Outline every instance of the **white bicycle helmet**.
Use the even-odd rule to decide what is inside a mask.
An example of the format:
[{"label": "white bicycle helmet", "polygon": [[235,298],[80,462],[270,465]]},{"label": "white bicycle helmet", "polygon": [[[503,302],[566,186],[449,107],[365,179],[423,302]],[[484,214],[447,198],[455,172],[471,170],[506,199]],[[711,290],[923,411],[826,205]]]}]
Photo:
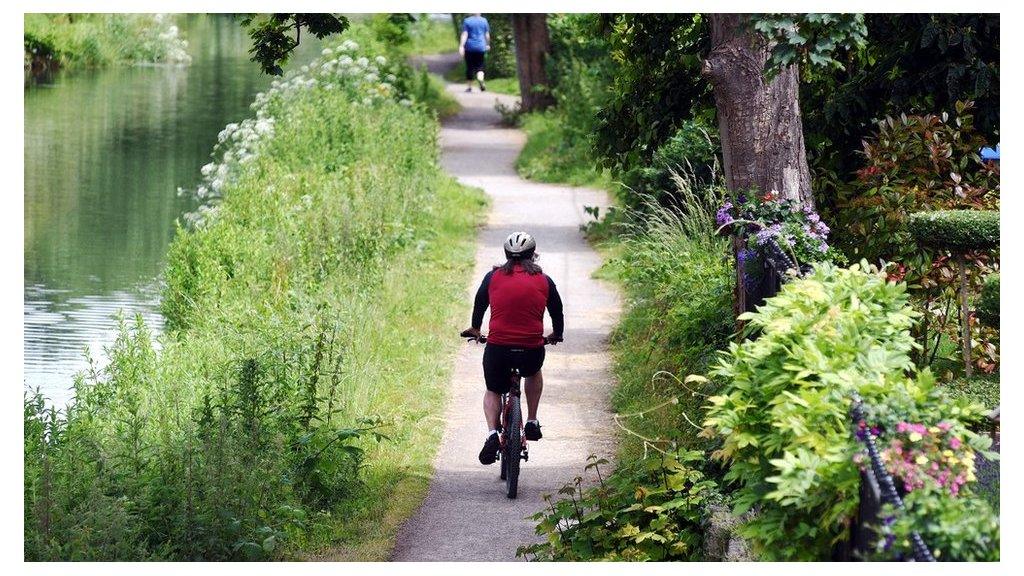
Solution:
[{"label": "white bicycle helmet", "polygon": [[536,242],[530,234],[520,231],[512,233],[508,236],[503,245],[505,254],[508,259],[525,259],[533,256],[536,246]]}]

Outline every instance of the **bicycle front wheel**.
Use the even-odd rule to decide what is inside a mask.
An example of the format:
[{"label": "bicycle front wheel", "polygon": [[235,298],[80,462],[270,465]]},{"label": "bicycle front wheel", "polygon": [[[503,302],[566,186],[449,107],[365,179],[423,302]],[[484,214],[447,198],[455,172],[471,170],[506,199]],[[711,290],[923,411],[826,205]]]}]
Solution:
[{"label": "bicycle front wheel", "polygon": [[519,396],[511,396],[509,400],[510,404],[508,414],[506,441],[502,457],[505,463],[504,467],[508,498],[513,499],[517,496],[518,483],[521,459],[520,454],[522,443],[522,416]]}]

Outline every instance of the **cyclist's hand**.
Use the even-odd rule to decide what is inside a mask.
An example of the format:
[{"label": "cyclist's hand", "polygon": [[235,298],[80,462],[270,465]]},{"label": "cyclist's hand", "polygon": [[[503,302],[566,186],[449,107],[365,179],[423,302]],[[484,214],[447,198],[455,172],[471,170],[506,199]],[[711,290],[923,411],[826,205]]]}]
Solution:
[{"label": "cyclist's hand", "polygon": [[564,341],[561,335],[556,335],[553,333],[545,336],[545,340],[546,344],[553,345],[557,345],[558,342]]},{"label": "cyclist's hand", "polygon": [[481,334],[479,329],[471,327],[463,331],[460,335],[461,337],[470,338],[479,341],[481,337]]}]

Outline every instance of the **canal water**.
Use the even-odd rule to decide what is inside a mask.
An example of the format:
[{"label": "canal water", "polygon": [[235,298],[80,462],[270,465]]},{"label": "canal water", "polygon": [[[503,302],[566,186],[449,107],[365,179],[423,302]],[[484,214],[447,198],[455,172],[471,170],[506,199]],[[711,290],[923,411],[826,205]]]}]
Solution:
[{"label": "canal water", "polygon": [[[25,88],[24,293],[24,388],[38,389],[59,408],[70,399],[74,375],[86,367],[85,349],[103,365],[103,351],[116,337],[115,314],[120,310],[129,318],[139,312],[156,332],[162,328],[159,299],[165,252],[175,232],[175,220],[195,207],[195,201],[176,195],[177,187],[194,188],[222,127],[251,115],[248,106],[257,92],[268,88],[270,81],[248,57],[249,39],[236,20],[226,16],[189,15],[175,17],[193,59],[190,66],[138,66],[62,74]],[[293,60],[297,64],[310,59],[320,46],[304,40]]]}]

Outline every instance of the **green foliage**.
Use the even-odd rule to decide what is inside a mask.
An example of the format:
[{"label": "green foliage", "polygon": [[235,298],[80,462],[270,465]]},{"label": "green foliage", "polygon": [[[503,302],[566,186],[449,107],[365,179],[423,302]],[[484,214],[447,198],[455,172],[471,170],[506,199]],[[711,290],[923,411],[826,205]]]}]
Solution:
[{"label": "green foliage", "polygon": [[[706,424],[724,443],[713,455],[730,466],[724,480],[735,483],[736,514],[755,509],[755,517],[741,529],[764,560],[827,560],[833,546],[848,536],[847,529],[856,512],[859,475],[852,458],[859,448],[847,425],[851,394],[858,393],[873,410],[870,420],[895,429],[895,419],[920,422],[972,421],[982,417],[981,407],[947,399],[927,371],[916,374],[908,353],[915,345],[909,329],[918,315],[910,308],[905,285],[890,283],[864,263],[845,269],[822,264],[807,278],[791,281],[755,312],[742,315],[755,339],[731,344],[712,373],[728,382],[719,395],[711,398]],[[988,448],[984,438],[965,432],[967,442],[979,450]]]},{"label": "green foliage", "polygon": [[595,146],[598,155],[611,167],[623,172],[649,164],[655,153],[680,128],[682,120],[697,120],[706,126],[715,124],[710,84],[700,79],[702,62],[710,47],[710,35],[706,16],[698,14],[623,14],[603,18],[603,26],[613,71],[609,76],[607,104],[599,110]]},{"label": "green foliage", "polygon": [[[704,187],[716,184],[720,174],[717,152],[720,148],[719,138],[716,130],[697,121],[683,121],[676,132],[656,150],[651,159],[650,163],[635,170],[635,174],[627,174],[623,178],[632,185],[635,181],[637,193],[653,195],[663,203],[671,203],[675,187],[675,174],[685,173],[695,187]],[[624,198],[628,201],[635,201],[634,194]]]},{"label": "green foliage", "polygon": [[926,212],[918,212],[910,215],[907,220],[908,229],[913,238],[923,245],[947,249],[956,252],[997,248],[999,244],[999,212],[990,210],[937,210]]},{"label": "green foliage", "polygon": [[980,320],[987,325],[998,329],[1000,325],[1000,275],[997,273],[986,275],[977,306],[977,314]]},{"label": "green foliage", "polygon": [[766,64],[766,72],[771,75],[788,66],[795,64],[807,66],[832,68],[843,70],[844,66],[837,57],[837,52],[864,49],[867,32],[863,14],[851,13],[832,14],[822,13],[800,14],[763,14],[755,17],[753,27],[772,43],[771,56]]},{"label": "green foliage", "polygon": [[999,549],[1000,535],[999,518],[986,501],[974,498],[948,498],[936,488],[928,487],[913,491],[904,498],[905,511],[897,511],[890,505],[882,506],[881,517],[895,517],[895,522],[879,526],[883,543],[888,542],[888,547],[880,546],[879,555],[885,559],[890,559],[895,554],[907,558],[912,557],[913,551],[910,541],[910,532],[917,531],[938,560],[971,562],[988,561],[998,562],[1000,557]]},{"label": "green foliage", "polygon": [[892,13],[888,14],[866,14],[867,45],[844,62],[845,70],[805,69],[800,88],[800,102],[808,153],[820,202],[827,203],[837,187],[836,182],[847,182],[864,162],[859,153],[861,142],[881,116],[905,114],[926,114],[941,110],[952,110],[957,101],[975,101],[978,132],[990,141],[997,141],[1000,114],[999,97],[1000,19],[996,14],[961,13]]},{"label": "green foliage", "polygon": [[148,62],[187,62],[191,59],[185,49],[187,44],[178,34],[178,29],[170,19],[158,14],[52,14],[28,13],[24,15],[24,51],[29,58],[49,59],[66,68],[107,66],[114,64]]},{"label": "green foliage", "polygon": [[600,484],[584,490],[581,476],[558,491],[563,497],[556,501],[545,495],[549,508],[529,517],[539,522],[535,531],[547,541],[519,548],[516,555],[543,561],[658,561],[699,560],[702,549],[702,521],[707,505],[720,500],[714,481],[707,479],[698,466],[704,459],[703,452],[679,450],[632,462],[617,469],[607,479],[601,475],[600,466],[608,461],[591,456],[585,469],[594,469]]},{"label": "green foliage", "polygon": [[836,210],[824,212],[848,233],[838,239],[850,258],[866,258],[873,262],[883,259],[912,266],[920,275],[928,263],[907,230],[906,221],[911,212],[957,208],[997,208],[999,200],[999,169],[995,163],[981,161],[978,151],[985,142],[974,127],[972,102],[957,102],[955,114],[889,117],[877,124],[877,131],[865,140],[863,153],[868,165],[859,171],[858,182],[841,190]]},{"label": "green foliage", "polygon": [[259,64],[264,73],[274,75],[282,75],[282,65],[286,64],[292,51],[300,44],[302,28],[319,39],[344,32],[349,26],[348,18],[340,14],[320,13],[272,13],[248,16],[240,22],[247,29],[253,44],[250,50],[251,60]]},{"label": "green foliage", "polygon": [[557,107],[531,115],[523,122],[528,141],[517,161],[517,169],[523,177],[550,182],[558,182],[607,188],[611,187],[609,172],[599,166],[593,151],[595,119],[604,102],[608,66],[602,63],[604,41],[592,31],[601,24],[598,14],[562,14],[549,16],[548,22],[551,36],[552,50],[547,66]]},{"label": "green foliage", "polygon": [[357,544],[362,535],[345,532],[369,509],[377,511],[373,530],[393,533],[397,529],[391,511],[425,490],[430,463],[438,431],[420,423],[441,401],[447,363],[438,361],[462,311],[459,296],[471,267],[473,226],[483,205],[482,197],[456,185],[438,166],[436,122],[417,105],[403,105],[395,92],[365,103],[344,86],[302,83],[287,91],[269,91],[257,108],[259,142],[240,150],[252,155],[221,182],[220,202],[197,227],[179,230],[168,254],[164,308],[171,329],[157,346],[143,324],[123,328],[105,369],[95,367],[77,380],[75,399],[63,415],[46,409],[38,396],[25,398],[25,555],[27,559],[188,560],[295,558],[303,551],[326,544]]}]

